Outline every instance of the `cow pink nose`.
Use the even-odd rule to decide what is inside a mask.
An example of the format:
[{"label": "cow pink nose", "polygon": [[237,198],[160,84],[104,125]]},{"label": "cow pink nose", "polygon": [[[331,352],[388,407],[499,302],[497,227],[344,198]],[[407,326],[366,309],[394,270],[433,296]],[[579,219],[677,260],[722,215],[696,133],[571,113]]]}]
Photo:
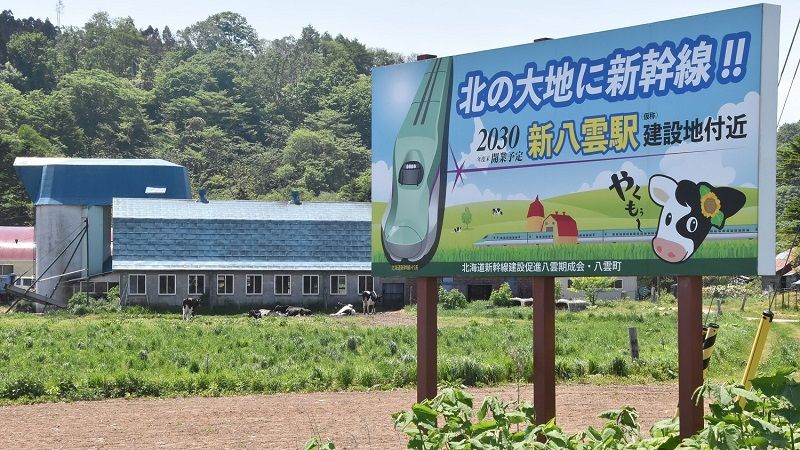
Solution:
[{"label": "cow pink nose", "polygon": [[689,252],[678,243],[663,238],[657,237],[653,239],[653,247],[658,257],[667,262],[675,263],[683,261]]}]

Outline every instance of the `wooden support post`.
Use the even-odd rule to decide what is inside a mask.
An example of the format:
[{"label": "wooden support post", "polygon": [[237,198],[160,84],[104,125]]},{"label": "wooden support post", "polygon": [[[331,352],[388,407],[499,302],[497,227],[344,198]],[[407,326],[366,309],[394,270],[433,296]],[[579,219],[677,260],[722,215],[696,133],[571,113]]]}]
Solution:
[{"label": "wooden support post", "polygon": [[637,328],[635,327],[628,327],[629,340],[629,344],[631,357],[634,361],[639,359],[639,346]]},{"label": "wooden support post", "polygon": [[437,393],[437,313],[438,291],[437,277],[421,277],[416,279],[417,305],[417,401],[421,402],[426,399],[433,399]]},{"label": "wooden support post", "polygon": [[680,435],[682,439],[694,435],[703,428],[703,401],[699,399],[696,405],[692,395],[703,383],[702,290],[702,278],[698,276],[678,276],[678,334],[679,402]]},{"label": "wooden support post", "polygon": [[555,373],[555,277],[533,277],[533,365],[534,387],[534,403],[535,419],[537,424],[543,424],[554,418],[556,414]]}]

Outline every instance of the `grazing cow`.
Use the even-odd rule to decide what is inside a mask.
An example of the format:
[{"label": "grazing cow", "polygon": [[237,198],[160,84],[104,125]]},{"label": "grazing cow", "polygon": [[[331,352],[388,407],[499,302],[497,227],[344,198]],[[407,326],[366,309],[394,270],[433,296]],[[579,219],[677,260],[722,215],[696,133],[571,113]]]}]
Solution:
[{"label": "grazing cow", "polygon": [[455,233],[460,233],[462,230],[463,229],[459,226],[458,226],[453,229],[454,234]]},{"label": "grazing cow", "polygon": [[285,312],[287,316],[306,316],[311,315],[311,311],[308,309],[300,307],[298,307],[290,306],[286,308],[286,312]]},{"label": "grazing cow", "polygon": [[688,180],[677,181],[665,175],[653,175],[649,182],[649,193],[652,200],[662,208],[656,235],[652,241],[652,247],[659,258],[670,263],[680,263],[690,258],[707,236],[712,226],[718,229],[723,229],[726,219],[739,211],[744,205],[746,198],[744,194],[736,189],[725,187],[715,187],[705,182],[696,183]]},{"label": "grazing cow", "polygon": [[502,216],[503,214],[503,212],[501,208],[493,208],[492,211],[492,215],[497,216]]},{"label": "grazing cow", "polygon": [[192,319],[195,308],[196,308],[200,305],[201,301],[199,298],[194,298],[188,297],[183,300],[182,305],[183,319],[188,320]]},{"label": "grazing cow", "polygon": [[362,301],[362,314],[369,314],[371,310],[374,315],[376,312],[376,303],[382,298],[374,291],[370,291],[366,290],[361,293]]},{"label": "grazing cow", "polygon": [[351,303],[346,305],[344,305],[335,313],[331,314],[331,316],[337,316],[352,315],[356,314],[356,311]]}]

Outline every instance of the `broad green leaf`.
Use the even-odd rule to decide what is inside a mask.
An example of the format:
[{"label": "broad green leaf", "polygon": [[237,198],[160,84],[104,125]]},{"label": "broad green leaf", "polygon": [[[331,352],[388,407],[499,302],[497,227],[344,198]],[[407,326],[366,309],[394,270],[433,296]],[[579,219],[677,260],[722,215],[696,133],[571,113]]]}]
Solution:
[{"label": "broad green leaf", "polygon": [[483,420],[472,425],[470,430],[473,435],[477,435],[493,429],[497,428],[497,421],[493,420]]},{"label": "broad green leaf", "polygon": [[731,393],[732,393],[753,402],[760,403],[763,401],[760,396],[749,390],[744,389],[736,387],[731,388]]},{"label": "broad green leaf", "polygon": [[430,424],[436,425],[436,421],[439,414],[436,411],[426,404],[418,403],[412,406],[412,410],[416,419],[425,423]]}]

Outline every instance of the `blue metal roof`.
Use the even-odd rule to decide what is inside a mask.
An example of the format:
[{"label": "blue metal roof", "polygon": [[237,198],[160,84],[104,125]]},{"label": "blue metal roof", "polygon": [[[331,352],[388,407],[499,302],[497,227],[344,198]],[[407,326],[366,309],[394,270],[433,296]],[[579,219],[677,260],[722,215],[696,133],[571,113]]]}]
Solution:
[{"label": "blue metal roof", "polygon": [[192,200],[145,199],[129,198],[115,198],[113,204],[114,218],[149,219],[162,219],[166,220],[179,219],[248,220],[284,221],[288,220],[303,221],[371,221],[371,205],[367,203],[343,202],[304,202],[299,205],[281,202],[214,200],[204,203]]},{"label": "blue metal roof", "polygon": [[165,188],[165,193],[156,195],[165,198],[191,199],[187,170],[183,167],[160,159],[92,159],[70,158],[34,158],[22,157],[15,159],[14,166],[18,175],[35,205],[111,205],[113,197],[131,197],[144,198],[154,195],[145,193],[147,188]]},{"label": "blue metal roof", "polygon": [[306,203],[295,205],[275,202],[233,201],[213,201],[206,203],[190,201],[151,199],[115,199],[113,206],[114,243],[113,270],[315,270],[366,271],[370,269],[370,246],[371,208],[369,203]]}]

